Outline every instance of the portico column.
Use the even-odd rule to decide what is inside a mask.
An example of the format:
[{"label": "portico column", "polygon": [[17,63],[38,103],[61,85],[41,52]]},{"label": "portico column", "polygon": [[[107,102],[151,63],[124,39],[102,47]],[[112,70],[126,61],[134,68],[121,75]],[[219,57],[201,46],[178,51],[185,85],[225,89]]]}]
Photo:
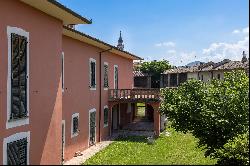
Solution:
[{"label": "portico column", "polygon": [[169,84],[166,86],[170,87],[170,74],[167,74],[168,79],[167,77],[168,81],[167,83]]},{"label": "portico column", "polygon": [[154,133],[157,138],[160,134],[160,112],[159,111],[160,103],[155,103],[151,104],[154,109]]},{"label": "portico column", "polygon": [[179,84],[179,73],[177,73],[177,87]]}]

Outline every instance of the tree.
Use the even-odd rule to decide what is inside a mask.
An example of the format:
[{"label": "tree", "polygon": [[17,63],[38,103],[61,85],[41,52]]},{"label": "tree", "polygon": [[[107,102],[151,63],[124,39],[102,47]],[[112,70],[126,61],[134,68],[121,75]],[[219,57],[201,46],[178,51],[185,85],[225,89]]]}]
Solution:
[{"label": "tree", "polygon": [[171,66],[167,60],[160,60],[162,61],[157,61],[143,62],[139,68],[139,70],[145,73],[147,73],[153,75],[159,75],[165,71],[166,70],[171,68]]},{"label": "tree", "polygon": [[216,156],[216,152],[219,149],[223,149],[226,143],[241,134],[243,134],[249,131],[249,79],[244,71],[234,71],[226,74],[224,80],[213,80],[210,84],[202,82],[198,80],[190,80],[184,83],[176,89],[163,89],[162,92],[163,100],[161,107],[162,112],[166,114],[173,123],[172,124],[177,131],[190,132],[199,139],[199,146],[205,146],[206,150],[206,155]]},{"label": "tree", "polygon": [[156,61],[144,62],[137,68],[144,73],[146,73],[150,75],[151,75],[152,85],[153,87],[158,88],[159,88],[160,84],[160,76],[165,70],[166,72],[166,70],[171,68],[171,66],[167,60],[163,60],[159,61]]}]

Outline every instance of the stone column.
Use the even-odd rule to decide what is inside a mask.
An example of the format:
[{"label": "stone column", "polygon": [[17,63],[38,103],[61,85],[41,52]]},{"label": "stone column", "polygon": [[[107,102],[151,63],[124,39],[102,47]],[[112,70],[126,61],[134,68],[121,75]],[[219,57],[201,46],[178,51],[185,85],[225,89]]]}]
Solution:
[{"label": "stone column", "polygon": [[179,73],[177,73],[177,87],[179,84]]},{"label": "stone column", "polygon": [[170,87],[170,74],[167,75],[168,79],[168,85],[166,86]]},{"label": "stone column", "polygon": [[151,76],[146,77],[148,78],[147,81],[148,79],[147,88],[151,88]]},{"label": "stone column", "polygon": [[151,104],[154,109],[154,132],[156,137],[158,137],[160,134],[160,115],[159,111],[160,103],[155,103]]}]

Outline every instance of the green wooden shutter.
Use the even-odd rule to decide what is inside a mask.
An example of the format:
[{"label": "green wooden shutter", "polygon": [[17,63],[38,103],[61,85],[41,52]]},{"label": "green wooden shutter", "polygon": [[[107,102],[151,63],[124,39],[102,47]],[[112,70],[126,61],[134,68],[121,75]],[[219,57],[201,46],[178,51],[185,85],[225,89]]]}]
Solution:
[{"label": "green wooden shutter", "polygon": [[91,62],[91,87],[95,87],[96,83],[95,76],[96,72],[95,74],[95,62]]},{"label": "green wooden shutter", "polygon": [[110,109],[106,108],[104,110],[104,125],[107,125],[108,123],[108,116],[109,110]]},{"label": "green wooden shutter", "polygon": [[104,87],[107,88],[108,88],[108,65],[105,64],[104,67]]},{"label": "green wooden shutter", "polygon": [[18,119],[27,116],[27,38],[13,33],[11,35],[11,114],[10,119]]},{"label": "green wooden shutter", "polygon": [[78,131],[78,117],[74,117],[73,120],[73,133],[77,133]]},{"label": "green wooden shutter", "polygon": [[8,165],[27,165],[27,138],[23,138],[23,139],[9,143],[7,145],[7,157]]},{"label": "green wooden shutter", "polygon": [[96,126],[96,112],[91,112],[90,115],[90,140],[89,138],[90,142],[90,145],[93,145],[95,142],[95,132],[96,128],[95,130]]}]

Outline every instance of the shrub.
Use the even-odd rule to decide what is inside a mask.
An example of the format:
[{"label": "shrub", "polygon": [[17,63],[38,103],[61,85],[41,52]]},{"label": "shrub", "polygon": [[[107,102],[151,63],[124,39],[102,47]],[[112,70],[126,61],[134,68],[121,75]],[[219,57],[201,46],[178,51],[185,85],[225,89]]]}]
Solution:
[{"label": "shrub", "polygon": [[231,139],[239,134],[246,133],[249,129],[249,79],[243,71],[234,71],[229,73],[225,73],[225,77],[224,80],[212,80],[211,83],[204,83],[198,80],[190,80],[182,84],[176,89],[162,89],[163,101],[161,105],[161,109],[172,122],[173,127],[178,131],[186,132],[190,132],[199,139],[199,146],[206,146],[206,156],[210,155],[216,151],[216,149],[220,149]]},{"label": "shrub", "polygon": [[214,152],[214,157],[219,158],[218,163],[218,164],[225,165],[249,165],[249,134],[247,131],[247,133],[239,135],[228,141],[223,147],[223,148],[216,150],[215,154]]}]

